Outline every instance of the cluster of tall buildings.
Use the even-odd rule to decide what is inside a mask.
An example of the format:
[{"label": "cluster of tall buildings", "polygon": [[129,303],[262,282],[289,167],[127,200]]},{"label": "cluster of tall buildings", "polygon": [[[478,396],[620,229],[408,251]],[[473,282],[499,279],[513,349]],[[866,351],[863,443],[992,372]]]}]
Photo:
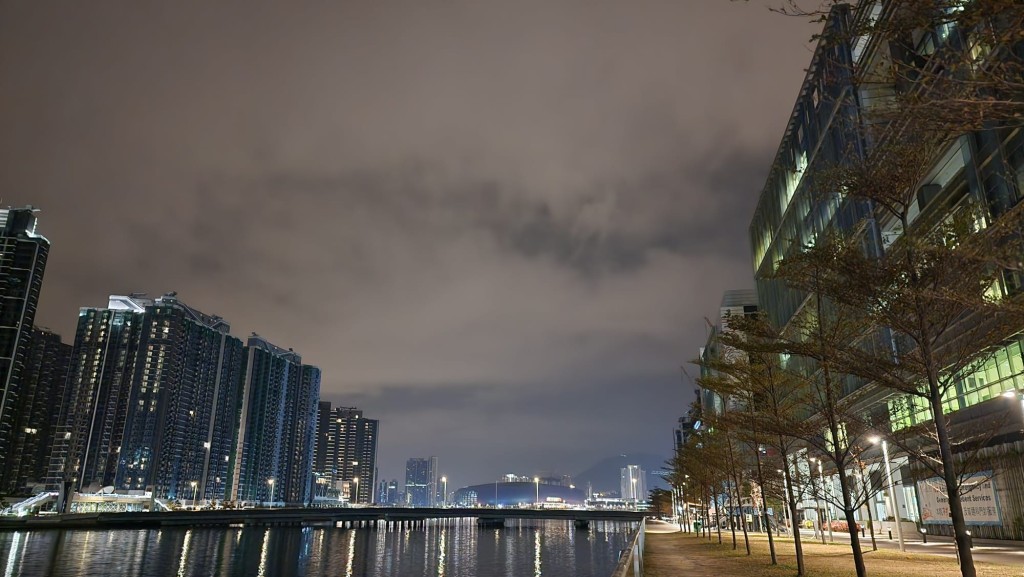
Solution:
[{"label": "cluster of tall buildings", "polygon": [[319,368],[303,363],[299,354],[254,334],[244,341],[231,335],[227,321],[188,306],[172,292],[154,299],[141,294],[111,296],[106,306],[80,309],[73,346],[62,343],[59,335],[33,326],[49,245],[37,231],[33,208],[0,210],[0,383],[0,492],[9,494],[43,488],[85,492],[111,488],[114,492],[147,494],[166,500],[216,500],[306,503],[313,497],[312,477],[321,375]]},{"label": "cluster of tall buildings", "polygon": [[[832,231],[864,230],[860,237],[866,254],[882,255],[904,232],[904,222],[891,218],[866,199],[823,193],[807,175],[820,168],[841,165],[854,157],[864,158],[876,143],[864,136],[863,124],[898,95],[912,89],[909,79],[860,83],[861,78],[883,78],[893,63],[910,66],[926,62],[946,50],[955,51],[971,31],[959,30],[955,22],[906,31],[906,38],[884,39],[843,34],[890,15],[901,4],[864,1],[835,7],[824,23],[825,29],[807,73],[749,227],[753,279],[757,290],[727,291],[723,297],[719,317],[699,355],[706,360],[727,356],[719,340],[726,316],[761,311],[776,327],[785,328],[797,319],[811,297],[772,275],[783,260]],[[977,449],[994,474],[995,514],[980,520],[968,518],[979,536],[1017,535],[1013,522],[1024,514],[1024,481],[1018,473],[1023,442],[1019,396],[1024,389],[1024,329],[1004,343],[979,367],[967,372],[943,400],[944,416],[955,431],[976,428],[993,430],[987,447]],[[1024,131],[993,122],[990,129],[967,132],[951,140],[932,159],[914,192],[908,227],[923,227],[947,219],[966,206],[983,207],[992,220],[1024,199]],[[919,397],[894,392],[859,379],[843,390],[855,407],[896,434],[934,419],[930,407]],[[895,503],[884,504],[880,498],[871,500],[876,520],[899,510],[899,517],[918,521],[925,506],[921,503],[930,489],[922,480],[925,470],[897,454],[893,476],[898,487]],[[1020,293],[1020,274],[1009,271],[989,290],[999,299]],[[701,423],[699,410],[681,418],[674,439],[679,447]],[[703,414],[721,412],[723,399],[710,391],[698,390],[698,401]]]}]

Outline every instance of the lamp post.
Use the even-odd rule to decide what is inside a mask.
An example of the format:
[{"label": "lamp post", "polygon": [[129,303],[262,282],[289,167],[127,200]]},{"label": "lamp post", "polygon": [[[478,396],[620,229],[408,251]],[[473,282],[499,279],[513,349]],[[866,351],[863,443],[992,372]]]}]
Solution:
[{"label": "lamp post", "polygon": [[357,476],[353,478],[355,489],[353,494],[350,499],[350,503],[354,504],[358,502],[359,477]]},{"label": "lamp post", "polygon": [[905,547],[900,518],[899,508],[894,487],[888,450],[886,441],[877,436],[868,439],[873,443],[881,442],[885,464],[886,474],[888,482],[888,490],[890,499],[892,503],[894,521],[896,526],[899,550],[902,552],[905,551]]},{"label": "lamp post", "polygon": [[865,472],[863,462],[857,460],[860,470],[859,476],[863,486],[864,490],[868,520],[871,532],[872,550],[877,552],[877,547],[875,535],[875,530],[872,510],[873,504],[871,501],[871,492],[869,484],[869,479]]},{"label": "lamp post", "polygon": [[275,480],[274,478],[269,478],[267,482],[270,488],[270,507],[273,507],[274,502]]},{"label": "lamp post", "polygon": [[830,505],[828,499],[828,493],[823,474],[822,460],[818,458],[817,463],[818,463],[819,475],[822,485],[823,498],[825,506],[826,518],[828,525],[829,541],[834,542],[832,527],[832,522],[830,509]]},{"label": "lamp post", "polygon": [[[821,539],[823,544],[825,544],[825,537],[820,504],[820,500],[817,491],[814,487],[813,469],[809,467],[809,477],[811,485],[812,493],[815,499],[816,513],[816,519],[818,530],[818,535]],[[809,456],[808,461],[813,463],[817,461],[817,459]]]},{"label": "lamp post", "polygon": [[534,477],[535,486],[536,494],[535,492],[536,497],[535,498],[535,507],[539,506],[539,477]]},{"label": "lamp post", "polygon": [[442,502],[442,508],[447,506],[447,476],[442,476],[441,480],[443,485]]},{"label": "lamp post", "polygon": [[190,484],[193,489],[193,505],[194,509],[196,507],[197,493],[198,483],[194,480],[190,482]]},{"label": "lamp post", "polygon": [[783,504],[784,518],[786,523],[787,529],[791,534],[793,530],[790,519],[789,502],[789,496],[788,485],[783,469],[777,469],[777,471],[782,477],[784,494],[783,495]]}]

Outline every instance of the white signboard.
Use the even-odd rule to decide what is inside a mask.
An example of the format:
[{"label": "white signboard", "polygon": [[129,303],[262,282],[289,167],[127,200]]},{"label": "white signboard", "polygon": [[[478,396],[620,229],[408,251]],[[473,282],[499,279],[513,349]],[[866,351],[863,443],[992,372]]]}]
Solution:
[{"label": "white signboard", "polygon": [[[1000,525],[1001,519],[994,483],[990,472],[969,477],[964,483],[960,500],[964,511],[966,525]],[[949,501],[946,495],[945,484],[941,478],[936,477],[917,483],[922,515],[922,522],[926,524],[951,524],[949,509]]]}]

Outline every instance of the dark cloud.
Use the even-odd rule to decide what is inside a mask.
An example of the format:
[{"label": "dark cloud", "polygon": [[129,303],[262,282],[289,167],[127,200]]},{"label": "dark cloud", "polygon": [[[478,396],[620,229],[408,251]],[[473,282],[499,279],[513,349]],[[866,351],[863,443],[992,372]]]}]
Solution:
[{"label": "dark cloud", "polygon": [[608,453],[668,452],[672,423],[691,398],[678,366],[694,356],[723,290],[751,285],[746,227],[803,74],[811,27],[750,4],[724,1],[417,2],[399,1],[275,4],[201,2],[5,3],[0,8],[0,191],[6,203],[39,205],[42,230],[53,243],[38,321],[71,335],[77,307],[102,305],[108,293],[175,290],[191,305],[229,319],[239,336],[255,330],[324,368],[324,396],[382,418],[381,473],[394,478],[408,456],[437,454],[449,475],[471,484],[510,470],[575,472]]}]

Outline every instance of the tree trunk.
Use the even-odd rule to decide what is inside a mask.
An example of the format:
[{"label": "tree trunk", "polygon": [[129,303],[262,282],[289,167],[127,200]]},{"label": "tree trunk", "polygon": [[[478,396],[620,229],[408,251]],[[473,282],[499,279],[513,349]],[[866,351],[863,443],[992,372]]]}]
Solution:
[{"label": "tree trunk", "polygon": [[718,502],[718,495],[715,495],[715,522],[717,530],[718,538],[718,542],[721,546],[722,542],[721,519],[721,507]]},{"label": "tree trunk", "polygon": [[[747,526],[744,515],[742,511],[742,501],[740,497],[740,490],[739,475],[731,440],[729,440],[727,446],[734,484],[734,492],[738,509],[739,523],[743,532],[746,554],[751,556],[751,551]],[[733,538],[733,549],[737,548],[735,523],[732,528]]]},{"label": "tree trunk", "polygon": [[[936,430],[943,469],[943,478],[948,496],[948,500],[962,577],[976,577],[976,572],[962,505],[959,494],[958,477],[955,468],[953,455],[946,422],[943,414],[941,394],[935,380],[930,378],[929,388],[934,424]],[[900,522],[898,504],[894,503],[894,509],[896,510],[895,521]]]},{"label": "tree trunk", "polygon": [[848,532],[850,536],[850,544],[853,556],[855,566],[858,577],[866,577],[867,573],[864,561],[863,553],[861,550],[854,512],[855,512],[851,495],[851,491],[845,474],[841,470],[840,477],[840,483],[842,491],[843,507],[844,512],[848,526]]},{"label": "tree trunk", "polygon": [[761,463],[759,447],[755,447],[755,455],[757,468],[758,482],[761,488],[761,505],[765,527],[767,533],[769,545],[771,561],[771,565],[777,565],[777,555],[768,516],[768,511],[765,486]]},{"label": "tree trunk", "polygon": [[858,460],[858,464],[861,472],[861,478],[864,491],[864,495],[865,507],[867,511],[868,521],[868,527],[870,531],[872,547],[872,551],[877,551],[877,547],[872,509],[873,505],[872,500],[872,494],[870,486],[870,479],[865,473],[865,469],[863,463]]},{"label": "tree trunk", "polygon": [[780,435],[780,450],[784,463],[784,476],[786,484],[786,495],[787,505],[790,510],[790,517],[792,521],[792,530],[794,541],[795,554],[797,563],[797,577],[803,577],[805,574],[805,569],[801,538],[797,517],[798,507],[795,494],[793,490],[793,482],[789,467],[790,465],[787,451],[783,449],[784,445],[782,437]]},{"label": "tree trunk", "polygon": [[738,543],[736,529],[736,525],[733,512],[734,504],[734,499],[732,491],[729,490],[728,486],[729,482],[724,485],[729,505],[727,512],[727,517],[732,537],[732,547],[735,551],[738,547]]}]

